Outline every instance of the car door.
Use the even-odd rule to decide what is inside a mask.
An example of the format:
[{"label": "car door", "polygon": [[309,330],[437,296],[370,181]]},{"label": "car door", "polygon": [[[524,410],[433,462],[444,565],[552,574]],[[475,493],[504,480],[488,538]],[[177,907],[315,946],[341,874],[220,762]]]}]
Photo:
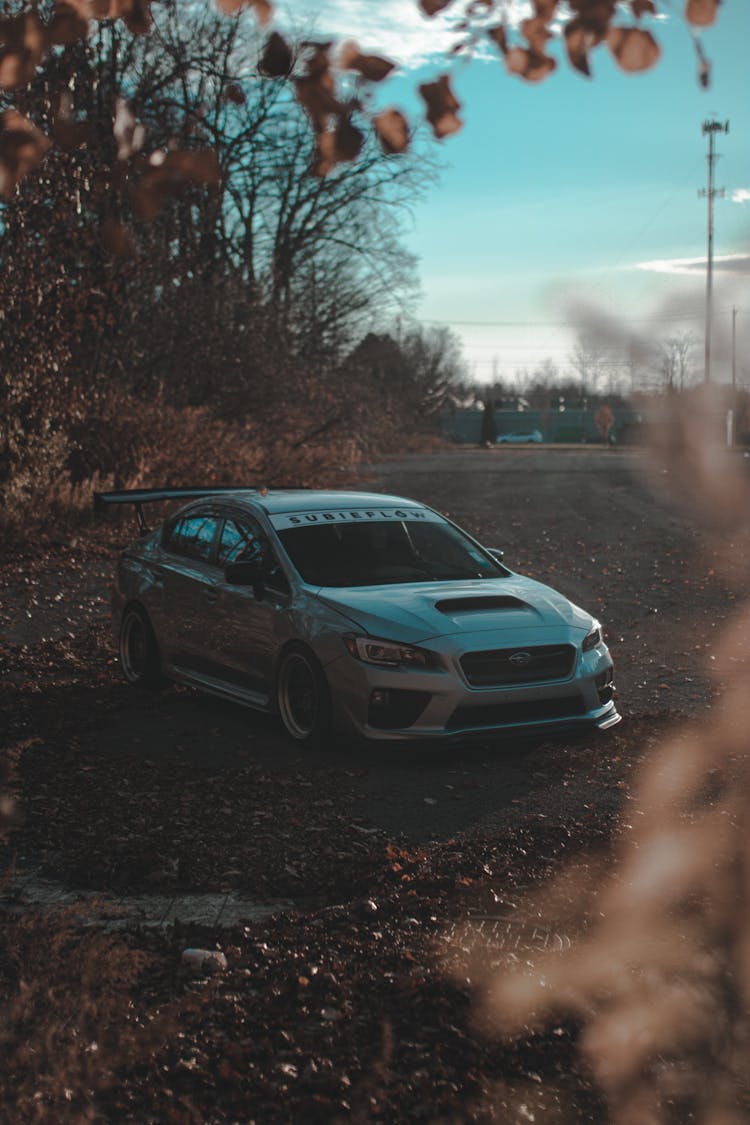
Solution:
[{"label": "car door", "polygon": [[[259,704],[266,705],[271,698],[273,670],[276,654],[285,637],[284,625],[291,592],[285,573],[267,536],[258,523],[251,516],[231,514],[225,517],[220,532],[217,559],[219,568],[218,597],[213,646],[223,679],[246,692]],[[251,587],[230,585],[224,578],[224,569],[228,563],[240,561],[244,555],[254,555],[260,548],[263,578],[262,587],[256,591]]]},{"label": "car door", "polygon": [[166,527],[162,545],[162,566],[164,578],[165,625],[161,642],[170,665],[196,673],[215,674],[216,664],[209,639],[213,630],[218,597],[218,581],[220,574],[216,564],[217,539],[222,520],[217,513],[206,508],[180,515]]}]

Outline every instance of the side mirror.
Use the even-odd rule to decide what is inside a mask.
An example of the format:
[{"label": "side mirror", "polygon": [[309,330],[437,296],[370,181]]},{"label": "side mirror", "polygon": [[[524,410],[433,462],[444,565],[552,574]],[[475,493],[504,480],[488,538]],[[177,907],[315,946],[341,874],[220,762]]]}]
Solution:
[{"label": "side mirror", "polygon": [[487,552],[497,561],[502,563],[504,559],[504,550],[497,548],[486,548]]},{"label": "side mirror", "polygon": [[224,573],[226,582],[230,585],[258,588],[262,583],[262,567],[260,559],[239,561],[227,564]]}]

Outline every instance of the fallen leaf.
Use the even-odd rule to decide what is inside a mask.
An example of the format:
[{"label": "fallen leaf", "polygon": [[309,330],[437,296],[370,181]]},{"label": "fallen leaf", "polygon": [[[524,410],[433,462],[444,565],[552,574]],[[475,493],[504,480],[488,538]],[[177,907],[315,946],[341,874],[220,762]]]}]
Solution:
[{"label": "fallen leaf", "polygon": [[618,27],[610,29],[607,38],[607,44],[620,67],[627,72],[638,72],[649,69],[656,64],[661,54],[661,49],[651,33],[643,29]]},{"label": "fallen leaf", "polygon": [[427,120],[431,124],[436,137],[441,138],[458,132],[462,128],[463,123],[458,116],[457,112],[460,108],[460,104],[450,88],[450,78],[446,75],[442,75],[436,82],[420,84],[419,91],[427,106]]},{"label": "fallen leaf", "polygon": [[268,77],[284,77],[290,74],[293,64],[293,56],[291,48],[284,38],[277,32],[272,32],[267,39],[262,52],[258,67],[259,73]]},{"label": "fallen leaf", "polygon": [[383,150],[389,154],[396,154],[404,151],[409,146],[409,128],[407,119],[399,110],[390,108],[374,116],[373,125],[377,136]]},{"label": "fallen leaf", "polygon": [[362,54],[355,42],[349,41],[342,47],[341,65],[343,69],[358,71],[367,81],[379,82],[386,78],[395,68],[395,64],[389,60],[376,55]]},{"label": "fallen leaf", "polygon": [[687,0],[686,9],[686,18],[692,24],[698,26],[710,26],[715,22],[718,12],[720,0]]}]

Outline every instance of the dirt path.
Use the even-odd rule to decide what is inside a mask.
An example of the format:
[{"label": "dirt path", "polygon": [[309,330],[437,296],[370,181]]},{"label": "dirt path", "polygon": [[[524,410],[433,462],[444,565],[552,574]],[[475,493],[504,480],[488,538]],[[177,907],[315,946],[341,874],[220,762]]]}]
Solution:
[{"label": "dirt path", "polygon": [[711,545],[691,520],[648,491],[639,453],[544,450],[467,451],[409,458],[366,467],[366,486],[419,498],[453,517],[490,546],[503,546],[509,566],[553,585],[602,618],[614,656],[624,724],[606,736],[528,746],[490,746],[428,755],[410,750],[358,752],[334,744],[320,755],[303,757],[285,741],[276,722],[227,703],[172,688],[157,697],[140,695],[121,684],[109,634],[107,587],[116,552],[110,532],[27,558],[20,566],[8,561],[0,574],[0,613],[3,708],[11,740],[26,743],[20,758],[25,823],[12,844],[22,863],[41,864],[46,874],[78,886],[116,892],[241,891],[252,895],[326,902],[364,891],[388,843],[411,845],[516,833],[528,823],[586,827],[609,822],[620,805],[629,770],[672,720],[710,707],[712,689],[706,676],[714,637],[732,607],[733,596],[713,573]]},{"label": "dirt path", "polygon": [[[652,496],[639,455],[608,451],[492,450],[412,458],[367,468],[365,485],[417,497],[451,514],[491,546],[503,546],[509,566],[550,582],[601,616],[615,655],[623,723],[605,736],[527,746],[500,744],[437,754],[351,750],[335,743],[317,755],[299,756],[270,719],[186,690],[141,695],[122,683],[108,629],[107,588],[122,531],[105,528],[0,564],[0,741],[15,751],[22,822],[3,854],[9,877],[0,884],[0,1004],[7,999],[19,1049],[7,1068],[21,1083],[17,1104],[0,1109],[9,1120],[198,1121],[573,1121],[604,1125],[608,1111],[576,1057],[577,1025],[568,1019],[517,1040],[500,1039],[477,1022],[477,1001],[494,973],[574,943],[600,903],[559,892],[556,913],[535,886],[564,865],[586,879],[600,861],[611,871],[613,832],[629,830],[617,815],[629,797],[633,769],[683,716],[706,713],[720,687],[707,677],[715,639],[735,599],[716,574],[714,542],[669,502],[669,479]],[[181,961],[185,947],[224,950],[227,968],[215,977],[196,977]]]}]

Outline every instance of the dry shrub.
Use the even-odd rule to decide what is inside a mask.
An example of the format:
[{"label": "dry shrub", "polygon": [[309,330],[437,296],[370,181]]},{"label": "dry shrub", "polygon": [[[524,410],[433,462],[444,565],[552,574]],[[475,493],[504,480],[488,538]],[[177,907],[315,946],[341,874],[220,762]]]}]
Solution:
[{"label": "dry shrub", "polygon": [[[750,698],[750,606],[745,606],[722,635],[710,666],[722,695],[709,720],[674,732],[639,772],[615,843],[613,862],[581,864],[544,889],[536,902],[527,903],[552,927],[581,935],[570,951],[533,958],[520,970],[491,977],[483,1015],[491,1029],[510,1035],[543,1029],[561,1018],[574,1017],[582,1027],[580,1047],[584,1059],[607,1098],[612,1121],[622,1125],[645,1125],[692,1120],[720,1125],[745,1122],[750,1106],[747,1051],[750,1044],[750,836],[748,829]],[[709,395],[676,406],[653,446],[657,479],[670,481],[671,498],[699,512],[725,549],[718,560],[728,576],[738,579],[736,540],[747,535],[750,489],[743,455],[722,448],[709,431],[716,404]]]},{"label": "dry shrub", "polygon": [[[43,528],[56,535],[91,515],[94,492],[106,488],[239,484],[276,486],[329,484],[372,448],[373,439],[357,416],[358,406],[344,408],[324,383],[308,380],[298,394],[293,392],[260,411],[223,418],[207,406],[174,406],[163,398],[144,399],[112,389],[89,392],[68,413],[64,425],[42,427],[26,437],[26,445],[0,483],[0,528],[8,537],[25,538]],[[381,428],[386,438],[393,428],[387,419]]]},{"label": "dry shrub", "polygon": [[111,1119],[109,1113],[102,1113],[102,1100],[109,1102],[115,1095],[122,1079],[136,1065],[145,1063],[169,1030],[166,1017],[144,1022],[133,1004],[132,993],[148,963],[148,955],[130,948],[121,938],[85,927],[86,908],[75,909],[5,921],[0,930],[0,1002],[4,1016],[0,1025],[0,1099],[3,1120],[21,1122],[79,1121]]}]

